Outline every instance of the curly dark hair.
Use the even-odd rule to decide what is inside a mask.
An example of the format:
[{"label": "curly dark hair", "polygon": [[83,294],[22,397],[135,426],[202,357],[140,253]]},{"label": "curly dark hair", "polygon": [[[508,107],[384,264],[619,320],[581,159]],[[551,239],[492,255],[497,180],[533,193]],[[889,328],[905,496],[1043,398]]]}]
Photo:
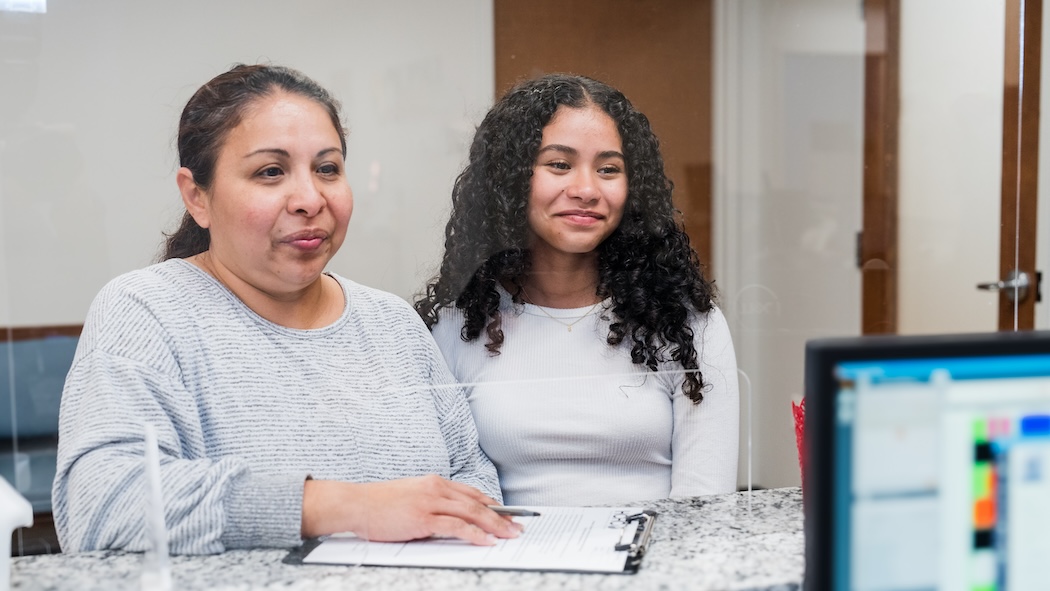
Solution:
[{"label": "curly dark hair", "polygon": [[[598,297],[611,299],[611,319],[607,343],[612,346],[630,340],[632,361],[655,371],[661,362],[675,361],[687,370],[699,370],[690,313],[706,313],[713,308],[714,284],[706,279],[672,201],[673,184],[666,176],[658,141],[646,116],[637,110],[621,92],[601,82],[583,76],[552,74],[521,83],[506,93],[487,114],[477,130],[469,154],[469,162],[454,184],[451,215],[445,229],[445,251],[438,276],[430,281],[413,306],[431,329],[439,320],[440,309],[454,306],[462,310],[465,320],[460,337],[467,342],[476,340],[485,329],[489,353],[498,354],[505,337],[501,327],[498,285],[510,286],[514,300],[521,303],[521,288],[530,269],[527,211],[532,173],[544,129],[560,106],[579,109],[595,105],[614,119],[621,137],[628,181],[628,194],[622,219],[616,230],[598,247]],[[701,403],[704,384],[700,371],[688,371],[682,389],[694,403]]]}]

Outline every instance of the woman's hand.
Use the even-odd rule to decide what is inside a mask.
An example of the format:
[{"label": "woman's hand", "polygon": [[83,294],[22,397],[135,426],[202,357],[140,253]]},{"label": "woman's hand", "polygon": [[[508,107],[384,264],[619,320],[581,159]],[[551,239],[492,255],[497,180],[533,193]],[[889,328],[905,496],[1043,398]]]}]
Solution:
[{"label": "woman's hand", "polygon": [[472,487],[444,479],[435,475],[364,484],[333,481],[307,480],[304,485],[301,534],[306,538],[348,531],[368,540],[394,542],[425,538],[433,536],[458,538],[476,545],[494,545],[497,538],[514,538],[521,533],[523,527],[509,518],[498,515],[486,506],[497,502]]}]

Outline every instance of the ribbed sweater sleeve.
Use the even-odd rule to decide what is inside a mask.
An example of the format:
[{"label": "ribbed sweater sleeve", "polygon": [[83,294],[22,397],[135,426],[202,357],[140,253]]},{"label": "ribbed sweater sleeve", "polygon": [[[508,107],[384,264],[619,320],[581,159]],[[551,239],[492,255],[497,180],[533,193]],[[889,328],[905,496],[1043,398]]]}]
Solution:
[{"label": "ribbed sweater sleeve", "polygon": [[738,463],[739,411],[739,388],[735,354],[727,323],[720,309],[714,308],[693,324],[694,340],[704,385],[702,402],[697,406],[681,390],[682,378],[675,379],[672,399],[673,425],[671,446],[672,460],[670,497],[727,493],[736,489]]},{"label": "ribbed sweater sleeve", "polygon": [[298,544],[304,471],[265,475],[253,474],[244,460],[235,457],[209,458],[202,454],[206,444],[199,408],[193,393],[187,391],[179,373],[179,353],[148,307],[118,283],[103,291],[93,305],[64,389],[60,421],[60,437],[53,510],[63,550],[71,552],[110,548],[143,551],[147,546],[144,530],[144,425],[148,422],[157,428],[170,551],[177,554],[217,553],[229,548],[261,546],[287,547]]}]

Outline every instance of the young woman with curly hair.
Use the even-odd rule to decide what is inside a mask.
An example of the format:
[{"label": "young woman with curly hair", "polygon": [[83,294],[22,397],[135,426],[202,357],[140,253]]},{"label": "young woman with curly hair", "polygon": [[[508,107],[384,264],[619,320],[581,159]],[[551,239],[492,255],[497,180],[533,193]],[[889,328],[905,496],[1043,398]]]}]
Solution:
[{"label": "young woman with curly hair", "polygon": [[481,445],[498,470],[506,503],[531,505],[596,504],[735,491],[738,445],[738,394],[735,355],[725,319],[713,302],[714,286],[705,278],[672,202],[672,184],[665,174],[658,142],[646,118],[617,90],[593,79],[567,75],[550,75],[518,84],[490,110],[475,133],[467,165],[455,183],[440,272],[415,303],[457,378],[467,385]]}]

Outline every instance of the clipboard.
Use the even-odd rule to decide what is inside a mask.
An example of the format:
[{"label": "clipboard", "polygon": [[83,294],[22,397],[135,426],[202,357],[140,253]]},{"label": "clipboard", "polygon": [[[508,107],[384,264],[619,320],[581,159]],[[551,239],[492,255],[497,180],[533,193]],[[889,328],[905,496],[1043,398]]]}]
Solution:
[{"label": "clipboard", "polygon": [[653,528],[655,524],[657,513],[651,510],[644,510],[628,517],[628,521],[635,521],[639,523],[631,542],[614,546],[617,551],[624,550],[628,552],[624,572],[636,573],[648,549]]},{"label": "clipboard", "polygon": [[611,574],[633,574],[637,572],[649,548],[657,516],[655,511],[639,507],[528,507],[521,507],[538,512],[540,516],[514,518],[526,527],[519,539],[499,540],[494,547],[474,546],[461,540],[432,538],[401,543],[370,542],[349,534],[340,534],[308,541],[288,554],[283,560],[285,564],[375,566]]}]

